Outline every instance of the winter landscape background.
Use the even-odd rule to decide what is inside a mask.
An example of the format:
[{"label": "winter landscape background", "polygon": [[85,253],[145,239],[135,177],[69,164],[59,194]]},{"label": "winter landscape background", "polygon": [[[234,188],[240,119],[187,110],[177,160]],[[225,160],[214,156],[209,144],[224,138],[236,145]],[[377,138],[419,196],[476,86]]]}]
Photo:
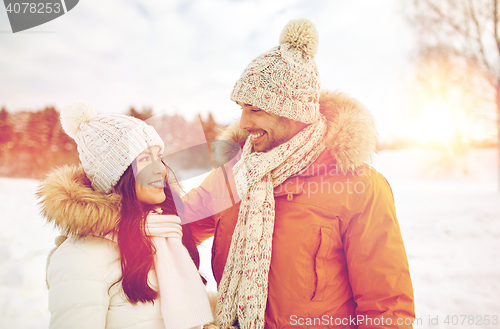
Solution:
[{"label": "winter landscape background", "polygon": [[[393,189],[398,217],[408,256],[414,289],[417,317],[423,321],[414,328],[498,328],[500,324],[480,325],[448,325],[444,323],[446,315],[457,315],[461,323],[463,315],[484,316],[500,315],[500,194],[497,187],[498,177],[496,169],[498,164],[496,149],[475,149],[462,156],[453,156],[441,151],[418,149],[383,150],[374,158],[373,165],[387,177]],[[45,274],[46,256],[53,246],[54,239],[58,234],[52,227],[45,224],[38,213],[34,193],[39,182],[35,180],[0,178],[0,291],[0,328],[47,328],[49,320]],[[200,251],[203,259],[202,272],[210,273],[209,264],[210,246],[202,244]],[[202,181],[200,176],[184,182],[184,187],[188,189]],[[438,325],[430,324],[428,320],[438,318]],[[212,280],[208,288],[213,290],[215,286]]]},{"label": "winter landscape background", "polygon": [[[401,148],[381,150],[373,160],[374,167],[387,177],[393,189],[398,217],[409,260],[414,289],[417,318],[422,320],[414,328],[500,328],[500,323],[485,325],[485,316],[500,316],[500,201],[498,151],[484,147],[496,144],[494,93],[465,72],[465,79],[450,82],[450,73],[460,72],[460,66],[448,66],[419,60],[417,51],[418,39],[426,29],[412,29],[405,20],[404,0],[168,0],[84,0],[64,16],[24,32],[11,34],[7,13],[0,4],[0,110],[12,114],[10,125],[22,126],[18,116],[36,116],[35,112],[48,107],[58,111],[79,99],[90,100],[100,113],[125,113],[126,109],[151,110],[155,114],[181,115],[189,119],[213,113],[216,122],[225,126],[240,116],[239,107],[229,100],[230,91],[243,70],[255,56],[275,46],[284,23],[293,18],[309,17],[317,27],[320,38],[317,60],[323,88],[346,93],[363,103],[375,117],[382,148]],[[46,258],[58,233],[39,216],[34,193],[40,181],[0,177],[0,329],[35,329],[48,327],[49,319],[45,273]],[[31,125],[11,132],[22,134],[10,140],[6,133],[7,121],[0,118],[0,174],[12,176],[5,168],[8,159],[18,177],[27,177],[22,168],[42,170],[40,154],[33,152],[33,143],[41,139]],[[210,275],[210,245],[210,241],[200,247],[203,273]],[[52,161],[46,166],[55,165],[55,141],[47,139],[38,150],[51,151]],[[32,157],[13,158],[12,151],[24,147],[18,140],[25,142]],[[200,183],[202,175],[183,182],[186,190]],[[462,326],[461,315],[473,316],[475,324],[483,318],[483,325],[469,324],[469,317]],[[212,279],[207,289],[216,289]]]}]

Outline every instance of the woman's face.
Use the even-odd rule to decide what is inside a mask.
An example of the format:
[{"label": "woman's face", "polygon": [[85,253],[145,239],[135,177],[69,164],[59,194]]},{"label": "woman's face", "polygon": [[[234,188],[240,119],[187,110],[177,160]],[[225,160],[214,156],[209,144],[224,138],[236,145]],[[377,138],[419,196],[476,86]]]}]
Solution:
[{"label": "woman's face", "polygon": [[158,204],[163,202],[166,197],[163,189],[166,183],[165,180],[166,171],[161,159],[161,150],[159,146],[152,146],[141,153],[134,161],[134,168],[136,194],[139,201],[145,204]]}]

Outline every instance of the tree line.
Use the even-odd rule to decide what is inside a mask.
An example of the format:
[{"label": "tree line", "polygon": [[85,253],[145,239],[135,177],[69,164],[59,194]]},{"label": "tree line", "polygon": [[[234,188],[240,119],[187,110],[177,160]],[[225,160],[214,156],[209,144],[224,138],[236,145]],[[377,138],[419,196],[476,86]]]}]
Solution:
[{"label": "tree line", "polygon": [[[62,129],[59,118],[59,113],[54,107],[50,106],[38,111],[27,111],[11,113],[5,108],[0,109],[0,176],[7,177],[41,179],[54,167],[79,163],[77,145]],[[164,114],[154,117],[152,109],[145,109],[139,111],[132,107],[125,114],[144,120],[155,127],[166,144],[166,149],[182,149],[207,140],[215,139],[220,127],[214,119],[212,113],[209,113],[206,119],[200,117],[192,121],[188,121],[181,116]],[[188,152],[181,155],[190,161],[184,161],[182,165],[188,169],[192,167],[203,166],[206,160],[194,152]]]}]

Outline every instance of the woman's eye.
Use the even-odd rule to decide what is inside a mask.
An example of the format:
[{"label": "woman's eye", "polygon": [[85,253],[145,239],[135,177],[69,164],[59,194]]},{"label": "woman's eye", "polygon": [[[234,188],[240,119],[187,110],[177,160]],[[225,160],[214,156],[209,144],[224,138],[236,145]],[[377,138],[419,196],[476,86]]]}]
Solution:
[{"label": "woman's eye", "polygon": [[149,156],[145,157],[144,157],[139,160],[141,162],[145,162],[149,161]]},{"label": "woman's eye", "polygon": [[258,109],[252,109],[249,111],[256,113],[256,112],[260,112],[262,110]]}]

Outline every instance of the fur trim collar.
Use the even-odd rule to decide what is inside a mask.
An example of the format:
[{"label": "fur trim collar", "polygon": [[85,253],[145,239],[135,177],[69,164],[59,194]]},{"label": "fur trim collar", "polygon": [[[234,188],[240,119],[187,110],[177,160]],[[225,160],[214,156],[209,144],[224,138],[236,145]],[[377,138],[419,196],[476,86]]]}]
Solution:
[{"label": "fur trim collar", "polygon": [[105,194],[92,189],[90,181],[85,174],[81,166],[63,166],[52,171],[41,184],[38,189],[36,195],[40,199],[39,204],[42,216],[59,228],[64,235],[70,234],[82,237],[91,235],[104,236],[112,231],[118,223],[121,206],[121,196],[115,193]]},{"label": "fur trim collar", "polygon": [[[322,90],[320,98],[320,112],[327,117],[328,129],[325,139],[325,144],[327,149],[336,161],[337,165],[340,170],[349,170],[353,171],[360,166],[366,161],[375,153],[377,144],[377,135],[374,118],[368,110],[358,101],[342,93]],[[219,140],[228,140],[236,142],[242,146],[248,136],[248,132],[239,128],[239,120],[229,125],[218,137]]]}]

